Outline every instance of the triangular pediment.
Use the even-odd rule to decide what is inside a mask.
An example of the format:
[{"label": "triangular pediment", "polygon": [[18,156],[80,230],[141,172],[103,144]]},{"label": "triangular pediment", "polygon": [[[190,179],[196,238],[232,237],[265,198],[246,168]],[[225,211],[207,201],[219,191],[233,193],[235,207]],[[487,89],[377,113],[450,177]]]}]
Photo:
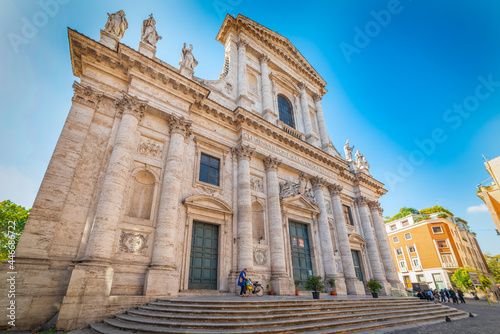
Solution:
[{"label": "triangular pediment", "polygon": [[209,210],[226,213],[231,214],[234,212],[229,205],[224,201],[218,198],[212,196],[204,195],[194,195],[187,198],[183,201],[184,205],[189,206],[196,207],[202,209]]},{"label": "triangular pediment", "polygon": [[243,32],[255,39],[263,42],[273,56],[278,56],[292,67],[298,69],[322,89],[321,95],[327,91],[323,88],[327,85],[324,80],[309,63],[305,58],[287,38],[272,30],[240,14],[235,18],[227,14],[217,36],[216,40],[224,44],[227,37],[231,31],[236,31]]},{"label": "triangular pediment", "polygon": [[315,204],[310,201],[307,197],[302,194],[297,194],[299,195],[296,195],[284,198],[281,201],[282,205],[311,212],[318,213],[320,212],[318,205]]}]

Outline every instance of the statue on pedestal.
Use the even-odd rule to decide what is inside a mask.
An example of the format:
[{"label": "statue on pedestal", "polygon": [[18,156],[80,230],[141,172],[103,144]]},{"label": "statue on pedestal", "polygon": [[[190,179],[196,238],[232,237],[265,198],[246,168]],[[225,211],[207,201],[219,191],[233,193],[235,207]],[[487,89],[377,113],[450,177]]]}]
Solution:
[{"label": "statue on pedestal", "polygon": [[163,38],[157,34],[155,24],[156,26],[156,22],[153,17],[153,13],[152,15],[151,13],[149,18],[143,21],[143,23],[141,33],[141,41],[155,48],[157,41]]},{"label": "statue on pedestal", "polygon": [[355,155],[356,159],[356,164],[358,169],[360,170],[364,170],[367,172],[369,172],[370,165],[368,163],[366,159],[358,150]]},{"label": "statue on pedestal", "polygon": [[108,17],[107,23],[106,23],[104,31],[115,36],[120,40],[123,38],[125,31],[128,27],[128,23],[125,17],[125,14],[123,10],[121,10],[117,12],[112,14],[107,13]]},{"label": "statue on pedestal", "polygon": [[185,67],[191,70],[195,70],[194,69],[198,64],[192,53],[193,47],[190,43],[189,48],[186,48],[186,43],[184,43],[181,55],[181,60],[180,65]]},{"label": "statue on pedestal", "polygon": [[345,145],[344,146],[345,157],[348,162],[352,162],[353,161],[352,154],[354,147],[355,146],[351,147],[349,145],[349,140],[347,140]]}]

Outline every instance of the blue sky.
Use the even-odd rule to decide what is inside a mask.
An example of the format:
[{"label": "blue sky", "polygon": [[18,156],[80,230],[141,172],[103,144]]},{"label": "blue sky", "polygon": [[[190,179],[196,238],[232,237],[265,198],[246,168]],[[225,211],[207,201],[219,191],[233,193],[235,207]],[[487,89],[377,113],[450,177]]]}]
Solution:
[{"label": "blue sky", "polygon": [[0,5],[0,68],[2,109],[0,113],[0,157],[0,200],[10,199],[27,207],[31,207],[70,107],[73,81],[66,28],[70,27],[96,40],[106,21],[107,15],[121,9],[125,11],[129,25],[122,42],[137,49],[142,21],[153,12],[162,40],[158,42],[157,57],[175,66],[179,61],[182,43],[194,44],[194,53],[199,63],[195,75],[208,79],[217,78],[223,66],[224,47],[214,40],[226,12],[235,15],[240,13],[288,38],[326,81],[328,92],[323,99],[323,108],[330,138],[340,152],[347,138],[364,154],[370,164],[373,177],[385,183],[389,192],[380,199],[386,215],[393,215],[404,205],[419,209],[439,204],[468,221],[477,234],[482,250],[500,254],[499,237],[495,235],[493,222],[476,195],[476,185],[489,177],[484,167],[482,155],[490,159],[500,155],[500,20],[500,2],[493,0],[463,1],[388,0],[314,1],[309,2],[229,0],[203,1],[99,1],[57,0],[25,1],[1,0]]}]

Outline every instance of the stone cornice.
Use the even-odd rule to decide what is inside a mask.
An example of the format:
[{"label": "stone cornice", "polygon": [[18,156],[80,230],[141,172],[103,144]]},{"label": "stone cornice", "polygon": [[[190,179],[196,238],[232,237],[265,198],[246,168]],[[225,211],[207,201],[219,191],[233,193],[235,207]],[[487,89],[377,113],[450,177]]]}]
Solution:
[{"label": "stone cornice", "polygon": [[72,99],[74,102],[78,102],[91,108],[97,109],[100,102],[102,100],[103,94],[102,92],[98,92],[89,86],[85,86],[75,81],[73,85],[74,91],[74,95]]},{"label": "stone cornice", "polygon": [[227,36],[232,30],[240,34],[243,31],[247,33],[264,44],[270,49],[272,54],[278,57],[302,74],[308,77],[313,82],[322,88],[322,94],[326,93],[325,87],[326,83],[323,79],[288,39],[240,14],[235,18],[227,14],[216,38],[216,40],[224,44]]},{"label": "stone cornice", "polygon": [[73,73],[76,77],[81,77],[85,65],[86,59],[90,59],[95,63],[104,65],[108,67],[112,70],[117,71],[126,78],[130,69],[136,69],[150,80],[154,80],[166,86],[166,90],[186,96],[189,100],[201,100],[207,97],[210,92],[208,88],[204,87],[198,83],[183,76],[173,67],[158,60],[153,60],[141,54],[137,51],[123,44],[119,43],[117,51],[112,50],[97,42],[81,34],[74,30],[68,28],[68,33]]}]

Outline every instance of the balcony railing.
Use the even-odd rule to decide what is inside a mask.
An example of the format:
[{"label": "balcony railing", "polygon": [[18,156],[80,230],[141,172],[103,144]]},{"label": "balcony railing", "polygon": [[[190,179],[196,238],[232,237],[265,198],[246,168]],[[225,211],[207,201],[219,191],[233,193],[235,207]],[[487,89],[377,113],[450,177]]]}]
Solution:
[{"label": "balcony railing", "polygon": [[458,268],[458,264],[454,262],[443,262],[443,268]]},{"label": "balcony railing", "polygon": [[407,273],[408,272],[408,268],[407,267],[401,268],[400,266],[400,272],[403,273]]},{"label": "balcony railing", "polygon": [[412,267],[414,271],[422,271],[422,268],[419,264],[418,266],[414,265]]},{"label": "balcony railing", "polygon": [[286,132],[290,134],[299,139],[304,140],[304,134],[297,130],[287,125],[281,121],[277,119],[277,123],[279,127],[280,127]]}]

